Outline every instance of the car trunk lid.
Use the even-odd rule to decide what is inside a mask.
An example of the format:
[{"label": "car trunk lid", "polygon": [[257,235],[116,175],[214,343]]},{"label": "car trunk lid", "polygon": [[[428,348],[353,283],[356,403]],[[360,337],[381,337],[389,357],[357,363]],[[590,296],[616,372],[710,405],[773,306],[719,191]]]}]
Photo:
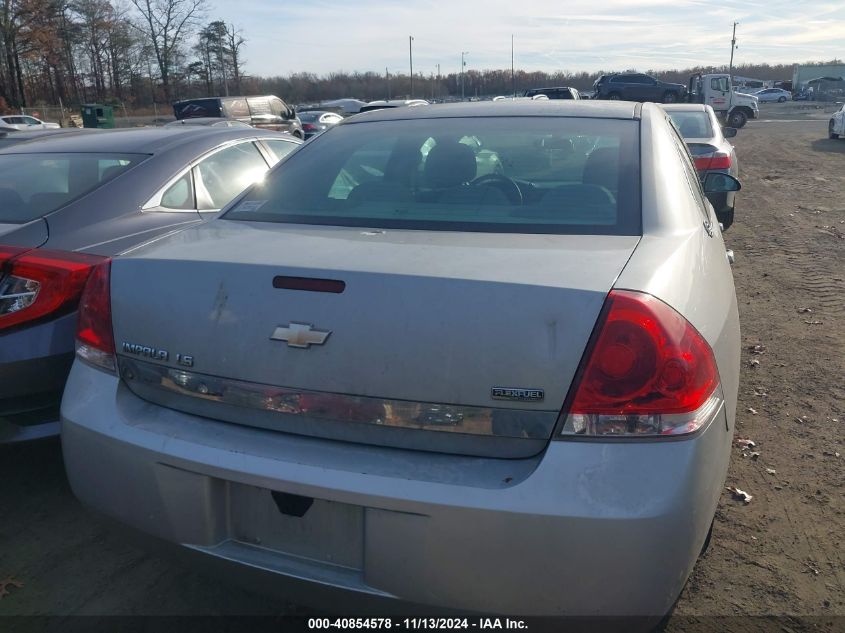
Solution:
[{"label": "car trunk lid", "polygon": [[[640,239],[634,236],[532,235],[380,230],[219,221],[183,232],[112,264],[112,295],[115,341],[136,393],[165,405],[235,422],[354,441],[420,447],[421,430],[449,430],[450,440],[435,439],[432,450],[513,455],[538,448],[548,439],[606,296]],[[268,407],[281,415],[261,422],[254,413],[262,394],[280,404]],[[485,435],[534,441],[533,448],[506,449],[501,441],[484,443]],[[410,435],[392,432],[386,426],[416,431]],[[138,385],[138,374],[143,374],[148,388]],[[158,387],[170,382],[167,397]]]}]

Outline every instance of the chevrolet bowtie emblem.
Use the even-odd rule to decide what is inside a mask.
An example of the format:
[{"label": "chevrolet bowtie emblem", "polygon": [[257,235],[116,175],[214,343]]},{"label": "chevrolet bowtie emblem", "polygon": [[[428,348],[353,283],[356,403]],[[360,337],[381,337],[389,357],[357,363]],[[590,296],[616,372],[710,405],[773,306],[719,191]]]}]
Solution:
[{"label": "chevrolet bowtie emblem", "polygon": [[331,333],[331,331],[326,331],[312,330],[312,325],[292,322],[286,327],[276,327],[269,339],[273,340],[286,341],[289,347],[302,348],[307,348],[311,345],[323,345]]}]

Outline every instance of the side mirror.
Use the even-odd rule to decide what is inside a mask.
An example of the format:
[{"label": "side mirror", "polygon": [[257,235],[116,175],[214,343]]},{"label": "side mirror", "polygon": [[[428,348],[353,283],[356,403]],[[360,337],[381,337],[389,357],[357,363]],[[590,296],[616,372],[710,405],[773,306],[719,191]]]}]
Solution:
[{"label": "side mirror", "polygon": [[719,173],[708,173],[705,178],[703,184],[705,193],[718,193],[735,192],[741,190],[741,183],[735,178],[727,174]]},{"label": "side mirror", "polygon": [[736,128],[730,127],[723,127],[722,130],[723,136],[726,138],[732,138],[736,136],[738,131]]}]

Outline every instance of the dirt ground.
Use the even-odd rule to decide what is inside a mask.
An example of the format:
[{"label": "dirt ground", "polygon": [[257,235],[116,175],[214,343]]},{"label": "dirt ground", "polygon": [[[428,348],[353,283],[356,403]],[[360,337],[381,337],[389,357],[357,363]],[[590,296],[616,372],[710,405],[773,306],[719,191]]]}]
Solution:
[{"label": "dirt ground", "polygon": [[718,511],[710,550],[700,559],[675,610],[675,615],[845,615],[845,362],[845,140],[827,139],[828,113],[764,104],[760,121],[753,121],[735,138],[743,190],[738,195],[736,223],[724,235],[735,255],[734,274],[740,310],[743,348],[736,435],[756,443],[745,457],[740,447],[735,447],[727,483],[754,496],[747,506],[726,492]]},{"label": "dirt ground", "polygon": [[[845,383],[845,140],[827,140],[827,113],[793,104],[772,104],[735,137],[744,188],[738,197],[736,221],[725,237],[736,256],[734,271],[740,308],[743,348],[737,434],[756,443],[749,451],[735,447],[727,483],[754,496],[747,505],[725,492],[718,510],[711,547],[700,560],[664,629],[668,631],[754,631],[746,616],[795,616],[776,621],[776,631],[845,630]],[[139,548],[91,517],[72,496],[65,479],[58,442],[33,445],[0,448],[0,581],[11,578],[22,583],[0,599],[0,615],[166,615],[277,614],[290,611],[290,607],[217,578],[203,576],[174,561]]]}]

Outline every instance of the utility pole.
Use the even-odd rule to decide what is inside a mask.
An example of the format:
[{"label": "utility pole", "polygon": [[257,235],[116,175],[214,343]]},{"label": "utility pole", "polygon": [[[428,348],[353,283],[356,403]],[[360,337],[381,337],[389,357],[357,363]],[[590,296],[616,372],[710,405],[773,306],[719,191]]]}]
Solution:
[{"label": "utility pole", "polygon": [[461,54],[461,100],[464,101],[465,99],[465,67],[466,65],[465,56],[469,54],[469,51],[462,51]]},{"label": "utility pole", "polygon": [[436,94],[437,98],[440,98],[441,94],[441,67],[439,63],[437,65],[437,75]]},{"label": "utility pole", "polygon": [[516,98],[515,81],[514,58],[514,37],[512,33],[511,42],[511,65],[512,85],[513,97]]},{"label": "utility pole", "polygon": [[729,67],[729,76],[731,80],[731,84],[733,83],[732,76],[732,69],[733,65],[734,51],[736,47],[736,27],[739,22],[733,22],[733,32],[731,44],[731,51]]},{"label": "utility pole", "polygon": [[409,49],[410,71],[410,98],[413,99],[414,97],[414,80],[413,63],[412,44],[414,39],[413,36],[409,36]]},{"label": "utility pole", "polygon": [[385,70],[386,74],[387,95],[387,99],[389,102],[390,98],[390,79],[389,70],[386,66]]}]

